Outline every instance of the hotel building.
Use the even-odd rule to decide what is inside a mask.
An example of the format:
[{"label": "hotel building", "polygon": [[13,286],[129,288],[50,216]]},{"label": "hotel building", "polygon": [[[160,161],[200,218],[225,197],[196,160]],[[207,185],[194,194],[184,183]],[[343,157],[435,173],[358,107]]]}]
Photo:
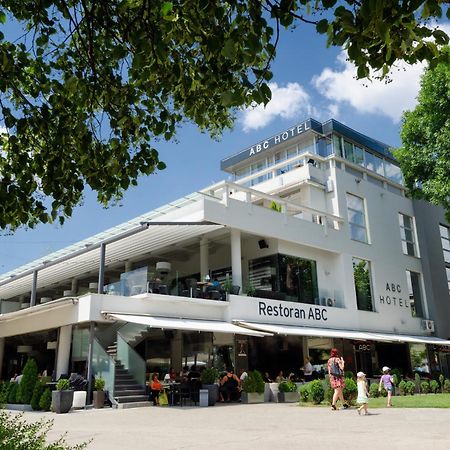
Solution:
[{"label": "hotel building", "polygon": [[[450,228],[440,207],[407,198],[399,166],[387,146],[332,119],[323,123],[310,119],[220,161],[229,181],[220,182],[0,276],[0,377],[7,378],[20,369],[29,354],[36,359],[40,368],[54,371],[55,377],[77,371],[88,377],[103,375],[113,404],[139,399],[124,395],[118,384],[117,363],[142,387],[151,371],[166,372],[171,367],[214,365],[268,371],[273,377],[278,371],[297,372],[308,354],[317,370],[325,363],[331,347],[338,347],[346,360],[346,370],[365,371],[370,377],[385,365],[410,373],[417,369],[442,371],[449,378],[450,296]],[[227,293],[209,287],[207,280],[219,279]]]}]

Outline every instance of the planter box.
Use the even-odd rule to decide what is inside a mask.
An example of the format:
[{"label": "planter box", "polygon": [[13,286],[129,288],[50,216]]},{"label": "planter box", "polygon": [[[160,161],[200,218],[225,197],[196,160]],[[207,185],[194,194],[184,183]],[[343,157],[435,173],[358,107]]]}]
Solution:
[{"label": "planter box", "polygon": [[33,410],[30,404],[6,404],[5,407],[5,409],[11,410],[22,411],[33,411]]},{"label": "planter box", "polygon": [[242,403],[252,404],[255,403],[264,403],[264,393],[260,394],[251,392],[252,393],[242,392],[241,395],[241,399]]},{"label": "planter box", "polygon": [[214,406],[218,399],[219,395],[219,386],[216,384],[204,384],[203,383],[202,388],[208,390],[208,406]]},{"label": "planter box", "polygon": [[105,399],[105,391],[93,391],[93,407],[97,409],[99,409],[104,407]]},{"label": "planter box", "polygon": [[74,391],[70,390],[64,390],[60,391],[56,390],[57,391],[52,391],[52,410],[57,413],[67,413],[72,407]]},{"label": "planter box", "polygon": [[299,402],[299,393],[297,392],[278,392],[278,402],[283,403],[292,403]]}]

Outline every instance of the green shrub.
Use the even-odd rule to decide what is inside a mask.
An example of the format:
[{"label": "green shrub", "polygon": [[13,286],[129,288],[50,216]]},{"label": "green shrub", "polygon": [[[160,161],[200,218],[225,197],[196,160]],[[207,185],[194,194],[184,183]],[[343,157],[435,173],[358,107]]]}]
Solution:
[{"label": "green shrub", "polygon": [[438,393],[439,389],[439,383],[435,380],[431,380],[430,385],[430,391],[435,394]]},{"label": "green shrub", "polygon": [[326,402],[331,404],[333,399],[334,391],[331,387],[329,383],[327,383],[325,390],[325,398]]},{"label": "green shrub", "polygon": [[208,385],[212,385],[213,384],[217,381],[219,377],[219,373],[217,369],[214,367],[207,367],[202,370],[201,375],[201,380],[202,384]]},{"label": "green shrub", "polygon": [[439,379],[440,388],[442,393],[444,392],[444,382],[445,378],[443,374],[440,374]]},{"label": "green shrub", "polygon": [[39,406],[41,410],[46,411],[50,411],[51,406],[52,398],[51,390],[47,387],[42,394],[40,399],[39,402]]},{"label": "green shrub", "polygon": [[306,402],[310,401],[310,394],[309,385],[310,383],[302,385],[301,385],[299,390],[300,396],[300,401],[302,402]]},{"label": "green shrub", "polygon": [[395,374],[391,377],[393,377],[393,382],[394,386],[398,386],[398,385],[400,381],[400,379],[398,375],[396,374]]},{"label": "green shrub", "polygon": [[406,388],[407,382],[403,380],[398,384],[398,388],[400,395],[406,395]]},{"label": "green shrub", "polygon": [[398,368],[394,368],[396,369],[392,369],[390,372],[393,377],[396,376],[398,381],[402,380],[403,376],[403,372]]},{"label": "green shrub", "polygon": [[429,393],[430,389],[430,384],[426,381],[422,381],[420,385],[421,391],[421,392],[425,394]]},{"label": "green shrub", "polygon": [[7,382],[2,382],[0,385],[0,408],[2,408],[7,402],[7,398],[9,390],[10,382],[11,381],[5,381]]},{"label": "green shrub", "polygon": [[105,380],[101,377],[97,377],[99,378],[95,378],[94,385],[94,390],[97,391],[103,391],[105,387]]},{"label": "green shrub", "polygon": [[249,372],[248,377],[243,381],[242,385],[245,392],[252,393],[260,393],[260,394],[264,393],[264,381],[260,372],[256,370]]},{"label": "green shrub", "polygon": [[297,391],[297,387],[295,383],[291,381],[284,381],[280,383],[279,384],[279,391],[282,392],[295,392]]},{"label": "green shrub", "polygon": [[21,380],[19,386],[17,394],[17,403],[30,404],[36,382],[38,379],[38,368],[36,363],[33,358],[29,358],[26,363],[23,370],[23,375]]},{"label": "green shrub", "polygon": [[313,403],[315,404],[319,404],[324,400],[325,396],[325,391],[321,380],[313,380],[309,385],[310,397]]},{"label": "green shrub", "polygon": [[350,404],[354,404],[356,400],[357,396],[357,385],[355,381],[351,378],[346,378],[345,381],[345,386],[343,390],[344,399]]},{"label": "green shrub", "polygon": [[7,398],[7,402],[11,404],[16,404],[17,402],[17,394],[19,386],[17,383],[13,382],[10,384],[10,388],[8,389]]},{"label": "green shrub", "polygon": [[405,393],[409,395],[413,395],[415,394],[416,386],[414,382],[412,381],[407,381],[406,384],[405,389]]},{"label": "green shrub", "polygon": [[369,394],[371,398],[378,398],[380,395],[379,389],[379,385],[376,383],[372,383],[369,387]]},{"label": "green shrub", "polygon": [[31,400],[31,406],[33,410],[38,410],[40,409],[39,402],[43,392],[44,388],[40,380],[38,380],[35,384]]},{"label": "green shrub", "polygon": [[70,384],[68,379],[59,379],[56,385],[56,389],[60,391],[63,390],[69,390]]},{"label": "green shrub", "polygon": [[450,381],[449,379],[445,379],[444,384],[444,392],[449,393],[450,393]]},{"label": "green shrub", "polygon": [[62,436],[56,441],[51,443],[47,443],[47,435],[52,426],[53,421],[48,421],[42,420],[35,422],[28,422],[24,420],[22,415],[11,414],[5,411],[0,411],[0,448],[4,449],[13,450],[80,450],[86,447],[88,443],[84,443],[73,446],[67,444]]},{"label": "green shrub", "polygon": [[347,379],[347,378],[354,379],[355,377],[354,373],[351,371],[345,371],[344,374],[344,378]]}]

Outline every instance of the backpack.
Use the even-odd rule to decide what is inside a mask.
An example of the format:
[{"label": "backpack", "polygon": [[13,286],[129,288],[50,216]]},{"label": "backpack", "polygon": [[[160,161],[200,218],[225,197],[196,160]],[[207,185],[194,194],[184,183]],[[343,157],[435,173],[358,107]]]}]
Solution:
[{"label": "backpack", "polygon": [[331,364],[330,367],[330,375],[331,375],[337,378],[342,378],[343,376],[343,372],[338,363],[336,359],[334,359]]}]

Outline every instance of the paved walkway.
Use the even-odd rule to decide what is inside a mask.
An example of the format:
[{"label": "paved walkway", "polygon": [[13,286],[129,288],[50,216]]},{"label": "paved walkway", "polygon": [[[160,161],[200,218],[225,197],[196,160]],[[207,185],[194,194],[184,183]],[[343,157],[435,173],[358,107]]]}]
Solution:
[{"label": "paved walkway", "polygon": [[119,410],[106,409],[100,410],[75,411],[68,414],[40,413],[25,413],[27,421],[44,417],[54,419],[53,429],[49,434],[49,438],[54,439],[67,431],[67,441],[72,444],[93,438],[93,442],[88,446],[89,450],[112,450],[116,449],[145,450],[149,449],[218,450],[224,449],[231,450],[274,450],[307,449],[311,450],[348,449],[368,450],[375,449],[408,449],[417,448],[437,450],[450,450],[450,409],[374,409],[370,416],[358,416],[355,409],[335,411],[320,407],[312,408],[299,407],[294,404],[278,404],[271,403],[253,405],[231,404],[204,408],[154,407]]}]

